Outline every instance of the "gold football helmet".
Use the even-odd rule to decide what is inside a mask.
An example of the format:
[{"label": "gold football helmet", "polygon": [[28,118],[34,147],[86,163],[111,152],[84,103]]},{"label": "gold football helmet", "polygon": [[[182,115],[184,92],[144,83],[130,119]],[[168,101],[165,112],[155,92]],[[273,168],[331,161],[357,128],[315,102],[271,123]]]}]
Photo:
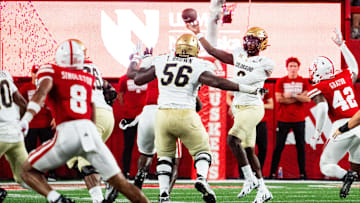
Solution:
[{"label": "gold football helmet", "polygon": [[266,49],[267,47],[268,40],[268,36],[265,30],[259,27],[251,27],[250,30],[249,28],[245,34],[244,39],[247,36],[254,36],[260,39],[260,45],[259,50],[262,51]]},{"label": "gold football helmet", "polygon": [[192,56],[196,57],[198,56],[199,48],[199,44],[197,39],[194,35],[190,34],[183,34],[177,39],[176,43],[175,52],[176,56],[184,57],[188,57]]}]

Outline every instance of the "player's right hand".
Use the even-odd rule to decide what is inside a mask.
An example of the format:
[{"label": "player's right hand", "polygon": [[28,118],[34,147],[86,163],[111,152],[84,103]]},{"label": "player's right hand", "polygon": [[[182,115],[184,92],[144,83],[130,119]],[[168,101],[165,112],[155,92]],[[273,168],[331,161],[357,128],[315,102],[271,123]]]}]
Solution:
[{"label": "player's right hand", "polygon": [[339,46],[340,46],[344,43],[343,39],[342,34],[339,29],[335,28],[334,31],[334,32],[336,35],[337,36],[332,38],[332,39],[336,45],[337,44]]},{"label": "player's right hand", "polygon": [[23,134],[24,137],[26,137],[29,129],[29,125],[28,121],[27,121],[23,119],[21,121],[20,119],[19,126],[20,130]]},{"label": "player's right hand", "polygon": [[196,34],[200,33],[200,28],[198,20],[188,23],[186,23],[186,27],[196,35]]}]

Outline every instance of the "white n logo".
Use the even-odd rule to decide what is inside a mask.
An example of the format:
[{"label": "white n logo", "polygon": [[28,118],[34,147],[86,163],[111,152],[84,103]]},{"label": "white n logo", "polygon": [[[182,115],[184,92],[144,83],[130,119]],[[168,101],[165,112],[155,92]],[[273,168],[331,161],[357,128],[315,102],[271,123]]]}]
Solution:
[{"label": "white n logo", "polygon": [[[111,55],[113,57],[121,64],[128,67],[129,60],[129,56],[132,52],[135,46],[136,41],[140,40],[148,47],[154,47],[158,40],[159,34],[159,10],[143,10],[145,18],[145,24],[134,14],[132,10],[126,9],[118,9],[114,11],[117,15],[117,24],[111,20],[109,16],[103,11],[101,11],[101,34],[104,45]],[[132,40],[132,31],[138,39]]]}]

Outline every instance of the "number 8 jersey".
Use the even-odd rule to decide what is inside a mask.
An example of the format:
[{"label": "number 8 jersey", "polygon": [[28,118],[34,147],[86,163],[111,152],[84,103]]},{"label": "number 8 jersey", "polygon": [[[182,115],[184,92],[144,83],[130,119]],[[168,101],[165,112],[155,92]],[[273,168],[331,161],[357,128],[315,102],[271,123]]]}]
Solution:
[{"label": "number 8 jersey", "polygon": [[158,79],[158,83],[159,93],[158,102],[159,108],[184,109],[195,109],[196,99],[200,85],[198,79],[201,74],[206,71],[211,71],[211,72],[215,69],[214,65],[210,62],[195,57],[181,58],[168,54],[154,57],[152,63],[155,67],[156,75]]},{"label": "number 8 jersey", "polygon": [[334,78],[327,80],[323,80],[316,84],[311,86],[308,92],[308,97],[312,98],[320,94],[322,94],[326,99],[328,103],[329,109],[329,116],[332,122],[340,119],[347,118],[351,118],[359,109],[358,105],[355,99],[354,88],[352,82],[351,72],[347,69],[343,69],[340,73],[336,74]]},{"label": "number 8 jersey", "polygon": [[91,120],[92,110],[91,101],[92,103],[92,90],[94,82],[94,76],[88,73],[83,72],[83,69],[79,70],[68,68],[60,67],[52,64],[48,64],[41,67],[37,73],[37,85],[44,79],[51,79],[53,82],[53,86],[51,90],[47,96],[46,103],[51,110],[54,117],[57,125],[61,124],[62,122],[81,119],[87,119]]}]

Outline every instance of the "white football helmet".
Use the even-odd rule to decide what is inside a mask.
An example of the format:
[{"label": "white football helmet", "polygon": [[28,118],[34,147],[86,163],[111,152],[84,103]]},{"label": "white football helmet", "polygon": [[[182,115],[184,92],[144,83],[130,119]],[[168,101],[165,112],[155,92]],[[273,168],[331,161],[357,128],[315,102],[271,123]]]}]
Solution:
[{"label": "white football helmet", "polygon": [[315,84],[320,82],[321,80],[325,80],[330,79],[335,77],[334,72],[334,66],[332,62],[329,58],[322,56],[315,58],[309,68],[310,76],[311,81]]},{"label": "white football helmet", "polygon": [[58,66],[65,67],[75,67],[82,68],[83,62],[84,64],[85,54],[85,48],[81,41],[74,39],[70,39],[61,43],[58,47],[55,54],[55,61]]}]

